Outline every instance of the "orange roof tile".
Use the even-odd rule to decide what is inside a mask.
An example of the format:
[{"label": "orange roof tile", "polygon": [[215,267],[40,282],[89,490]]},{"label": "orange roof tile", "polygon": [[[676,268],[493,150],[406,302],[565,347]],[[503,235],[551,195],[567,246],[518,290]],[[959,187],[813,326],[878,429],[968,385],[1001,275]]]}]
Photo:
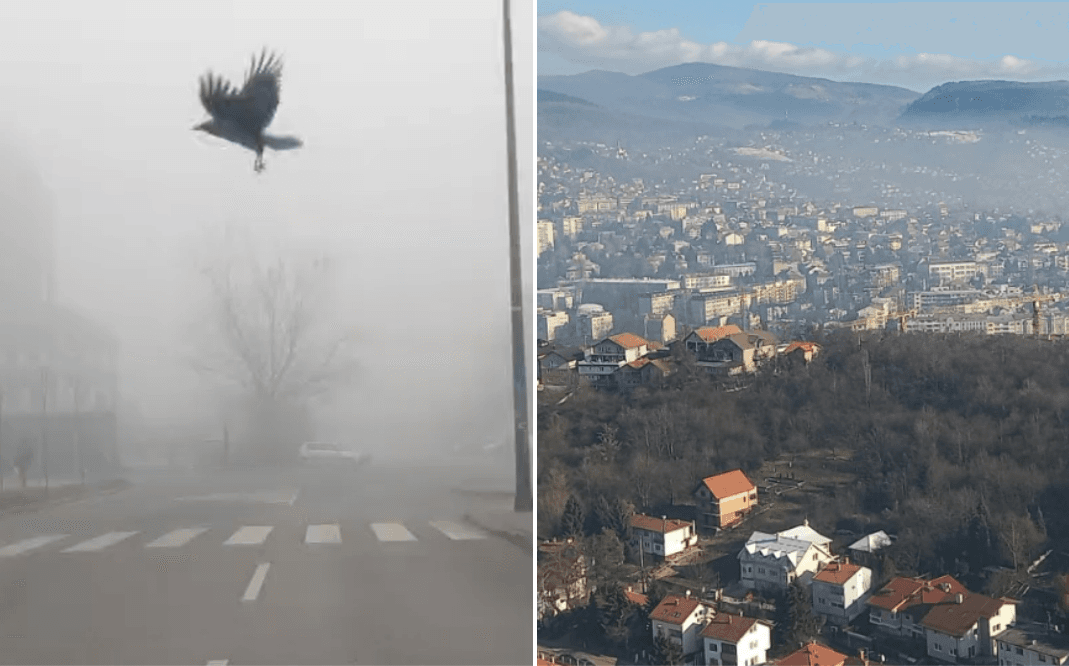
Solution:
[{"label": "orange roof tile", "polygon": [[640,606],[645,607],[649,602],[648,596],[644,594],[636,592],[630,589],[625,589],[625,595],[630,602]]},{"label": "orange roof tile", "polygon": [[814,643],[810,643],[774,663],[778,666],[843,666],[848,656],[827,647]]},{"label": "orange roof tile", "polygon": [[659,533],[673,532],[680,529],[684,529],[691,526],[690,522],[672,519],[664,519],[642,514],[634,514],[631,519],[631,527]]},{"label": "orange roof tile", "polygon": [[738,326],[732,324],[718,327],[704,327],[695,329],[694,333],[698,335],[704,342],[713,342],[727,336],[734,334],[738,334],[742,332]]},{"label": "orange roof tile", "polygon": [[642,357],[627,364],[627,366],[635,369],[639,369],[646,365],[650,363],[650,358]]},{"label": "orange roof tile", "polygon": [[859,565],[848,563],[830,562],[821,571],[814,576],[813,580],[839,585],[843,585],[863,568]]},{"label": "orange roof tile", "polygon": [[539,657],[536,662],[537,666],[555,666],[554,663]]},{"label": "orange roof tile", "polygon": [[796,341],[789,344],[783,353],[789,353],[797,349],[800,349],[806,352],[814,352],[819,350],[819,345],[812,342],[800,342]]},{"label": "orange roof tile", "polygon": [[650,614],[650,619],[678,625],[682,625],[685,620],[692,615],[701,604],[697,598],[675,595],[667,595]]},{"label": "orange roof tile", "polygon": [[741,470],[735,470],[705,478],[703,482],[715,498],[722,499],[743,493],[756,490],[755,486]]},{"label": "orange roof tile", "polygon": [[725,613],[716,615],[702,631],[700,636],[730,643],[737,643],[757,623],[756,619],[743,616]]},{"label": "orange roof tile", "polygon": [[869,599],[869,604],[881,608],[898,612],[914,606],[923,605],[934,605],[953,598],[957,594],[970,595],[969,591],[959,582],[948,575],[929,581],[917,578],[908,578],[900,577],[893,579]]},{"label": "orange roof tile", "polygon": [[623,333],[611,336],[608,339],[620,345],[626,349],[634,348],[650,344],[646,340],[641,337],[631,333]]}]

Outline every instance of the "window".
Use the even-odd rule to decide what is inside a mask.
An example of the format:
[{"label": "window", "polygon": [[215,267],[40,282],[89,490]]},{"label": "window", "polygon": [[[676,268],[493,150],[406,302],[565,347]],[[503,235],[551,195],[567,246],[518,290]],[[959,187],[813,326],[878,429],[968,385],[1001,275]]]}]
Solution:
[{"label": "window", "polygon": [[942,650],[941,646],[937,643],[934,643],[934,648],[937,652],[941,652]]},{"label": "window", "polygon": [[818,560],[818,554],[816,553],[814,553],[812,557],[813,562]]},{"label": "window", "polygon": [[1023,655],[1023,649],[1020,647],[1015,647],[1015,650],[1016,654],[1021,655]]},{"label": "window", "polygon": [[1041,663],[1046,663],[1047,661],[1045,655],[1040,654],[1039,656],[1038,654],[1038,661]]},{"label": "window", "polygon": [[712,643],[709,643],[709,651],[712,652],[717,652],[718,650],[718,644],[714,642],[710,642]]}]

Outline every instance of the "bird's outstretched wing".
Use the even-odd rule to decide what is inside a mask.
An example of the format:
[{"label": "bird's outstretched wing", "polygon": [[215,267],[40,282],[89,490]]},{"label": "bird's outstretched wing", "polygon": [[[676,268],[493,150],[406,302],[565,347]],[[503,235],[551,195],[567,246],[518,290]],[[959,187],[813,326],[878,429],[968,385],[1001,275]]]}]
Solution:
[{"label": "bird's outstretched wing", "polygon": [[200,98],[205,109],[215,120],[237,124],[253,134],[259,133],[272,122],[279,102],[281,63],[273,53],[269,58],[265,49],[258,61],[255,54],[243,86],[239,91],[227,80],[209,73],[200,79]]}]

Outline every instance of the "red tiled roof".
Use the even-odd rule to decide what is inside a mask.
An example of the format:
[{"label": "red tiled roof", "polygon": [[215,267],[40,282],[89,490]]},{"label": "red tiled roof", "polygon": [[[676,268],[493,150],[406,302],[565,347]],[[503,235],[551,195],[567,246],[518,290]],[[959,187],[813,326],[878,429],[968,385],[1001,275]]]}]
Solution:
[{"label": "red tiled roof", "polygon": [[555,666],[554,663],[539,657],[536,662],[537,666]]},{"label": "red tiled roof", "polygon": [[701,636],[730,643],[737,643],[756,623],[757,619],[731,614],[717,614],[701,632]]},{"label": "red tiled roof", "polygon": [[861,570],[861,566],[854,564],[848,563],[830,562],[821,571],[814,576],[813,580],[839,585],[843,585]]},{"label": "red tiled roof", "polygon": [[845,663],[847,656],[827,647],[814,643],[810,643],[774,663],[778,666],[841,666]]},{"label": "red tiled roof", "polygon": [[816,352],[819,348],[818,344],[811,342],[800,342],[796,341],[789,344],[783,353],[789,353],[797,349],[801,349],[806,352]]},{"label": "red tiled roof", "polygon": [[651,362],[647,357],[642,357],[627,364],[627,366],[636,369],[640,369],[644,366]]},{"label": "red tiled roof", "polygon": [[627,349],[635,348],[650,344],[646,340],[632,333],[623,333],[611,336],[607,338]]},{"label": "red tiled roof", "polygon": [[649,603],[649,599],[647,595],[633,591],[630,589],[625,590],[625,595],[628,599],[628,600],[637,605],[644,607]]},{"label": "red tiled roof", "polygon": [[705,327],[699,328],[694,331],[704,342],[713,342],[729,335],[741,333],[741,329],[735,325],[727,325],[718,327]]},{"label": "red tiled roof", "polygon": [[743,493],[756,490],[755,486],[741,470],[735,470],[702,479],[704,484],[716,499],[722,499]]},{"label": "red tiled roof", "polygon": [[898,612],[912,606],[921,604],[932,605],[951,599],[957,594],[970,595],[969,591],[960,583],[950,576],[943,576],[928,582],[922,579],[898,577],[892,580],[869,599],[869,604],[881,608]]},{"label": "red tiled roof", "polygon": [[923,626],[950,636],[961,637],[965,636],[972,627],[977,624],[980,618],[990,618],[995,616],[1006,602],[979,594],[964,593],[960,605],[953,597],[935,605],[925,616],[921,623]]},{"label": "red tiled roof", "polygon": [[675,595],[667,595],[650,614],[650,619],[677,625],[682,625],[686,618],[690,617],[701,604],[697,598]]},{"label": "red tiled roof", "polygon": [[690,522],[672,519],[668,520],[642,514],[634,514],[631,519],[631,527],[659,533],[671,532],[692,526]]}]

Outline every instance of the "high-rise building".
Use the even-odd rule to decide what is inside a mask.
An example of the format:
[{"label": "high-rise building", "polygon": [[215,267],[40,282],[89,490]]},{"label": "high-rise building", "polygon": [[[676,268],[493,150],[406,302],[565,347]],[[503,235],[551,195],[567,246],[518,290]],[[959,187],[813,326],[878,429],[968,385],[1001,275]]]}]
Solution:
[{"label": "high-rise building", "polygon": [[110,472],[117,465],[118,341],[110,332],[77,311],[57,301],[55,285],[55,253],[54,220],[46,187],[25,161],[17,160],[17,152],[4,147],[5,160],[0,160],[0,304],[0,422],[0,455],[6,468],[24,445],[36,450],[31,476],[41,475],[46,449],[49,473],[59,476],[74,474],[84,468],[89,474]]}]

